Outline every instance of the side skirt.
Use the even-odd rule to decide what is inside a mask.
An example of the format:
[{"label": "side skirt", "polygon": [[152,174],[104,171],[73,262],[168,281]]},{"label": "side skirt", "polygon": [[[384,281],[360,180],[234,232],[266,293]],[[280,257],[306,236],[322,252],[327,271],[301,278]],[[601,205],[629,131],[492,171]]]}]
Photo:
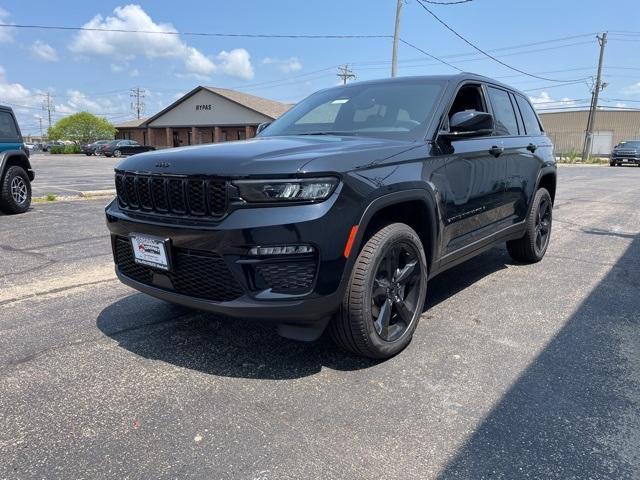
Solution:
[{"label": "side skirt", "polygon": [[436,266],[430,272],[429,278],[432,278],[441,273],[479,254],[492,248],[500,243],[520,238],[525,234],[525,222],[523,221],[505,228],[473,243],[448,254],[442,257]]}]

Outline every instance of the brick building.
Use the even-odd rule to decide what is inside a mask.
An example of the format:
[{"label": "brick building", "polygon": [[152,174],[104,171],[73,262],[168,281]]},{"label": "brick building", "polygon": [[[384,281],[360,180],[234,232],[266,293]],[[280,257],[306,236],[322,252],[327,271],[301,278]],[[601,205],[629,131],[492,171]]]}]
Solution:
[{"label": "brick building", "polygon": [[256,127],[261,123],[271,121],[283,114],[291,106],[279,102],[228,89],[199,86],[151,117],[122,123],[116,126],[117,130],[116,138],[135,140],[142,144],[163,148],[237,140],[255,137]]}]

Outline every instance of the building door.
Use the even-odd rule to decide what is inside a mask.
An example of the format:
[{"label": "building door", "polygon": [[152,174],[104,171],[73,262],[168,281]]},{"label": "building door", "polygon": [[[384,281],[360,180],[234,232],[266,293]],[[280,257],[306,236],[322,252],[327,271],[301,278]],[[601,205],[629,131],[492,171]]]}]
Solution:
[{"label": "building door", "polygon": [[596,155],[607,155],[611,153],[613,144],[613,131],[595,131],[593,134],[592,145],[592,149],[591,154]]},{"label": "building door", "polygon": [[175,130],[173,130],[173,147],[179,147],[180,145],[179,131]]}]

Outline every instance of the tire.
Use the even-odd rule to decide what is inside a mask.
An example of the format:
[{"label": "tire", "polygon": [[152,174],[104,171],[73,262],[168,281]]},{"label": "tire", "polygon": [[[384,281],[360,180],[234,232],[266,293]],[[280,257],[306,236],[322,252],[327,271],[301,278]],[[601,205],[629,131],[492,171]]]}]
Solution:
[{"label": "tire", "polygon": [[526,263],[535,263],[541,260],[544,256],[548,247],[551,235],[552,225],[552,201],[549,192],[544,188],[540,188],[535,194],[532,207],[526,221],[526,233],[522,238],[515,240],[511,240],[506,243],[508,252],[513,259],[519,262]]},{"label": "tire", "polygon": [[116,149],[115,151],[114,149],[113,156],[118,158],[121,157],[122,153],[119,149]]},{"label": "tire", "polygon": [[427,285],[427,265],[423,246],[416,232],[405,224],[395,223],[382,228],[367,241],[356,259],[341,308],[329,324],[329,334],[339,346],[357,355],[378,359],[388,358],[403,350],[410,342],[424,308]]},{"label": "tire", "polygon": [[25,170],[18,166],[12,166],[7,169],[0,185],[0,210],[5,213],[10,214],[17,214],[26,212],[29,208],[31,203],[31,183]]},{"label": "tire", "polygon": [[616,163],[614,162],[610,162],[610,167],[615,167],[616,165]]}]

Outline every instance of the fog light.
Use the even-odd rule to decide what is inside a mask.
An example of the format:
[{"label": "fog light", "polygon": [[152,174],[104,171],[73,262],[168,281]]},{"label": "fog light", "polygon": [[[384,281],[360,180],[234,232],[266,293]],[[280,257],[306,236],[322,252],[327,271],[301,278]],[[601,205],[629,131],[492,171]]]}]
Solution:
[{"label": "fog light", "polygon": [[256,256],[283,255],[300,254],[308,254],[314,252],[314,247],[310,245],[285,245],[283,246],[277,246],[263,247],[259,246],[250,248],[249,255]]}]

